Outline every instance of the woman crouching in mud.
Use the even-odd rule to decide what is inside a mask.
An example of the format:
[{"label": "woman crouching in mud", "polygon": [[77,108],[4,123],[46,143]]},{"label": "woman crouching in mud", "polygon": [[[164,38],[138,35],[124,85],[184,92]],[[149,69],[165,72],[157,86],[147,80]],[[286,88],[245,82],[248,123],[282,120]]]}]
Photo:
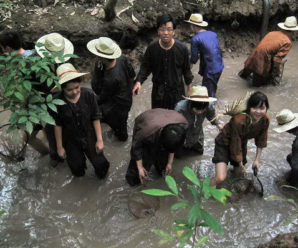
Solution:
[{"label": "woman crouching in mud", "polygon": [[247,150],[247,140],[254,138],[256,147],[257,147],[255,160],[252,165],[252,169],[259,170],[259,162],[263,148],[267,146],[267,136],[269,124],[270,122],[268,114],[266,113],[269,108],[269,105],[267,96],[261,92],[257,91],[250,96],[247,102],[246,110],[232,117],[229,122],[225,125],[222,131],[215,139],[215,147],[214,156],[212,160],[216,167],[216,174],[209,184],[213,185],[217,185],[225,180],[227,175],[227,165],[229,162],[233,165],[236,172],[243,175],[246,171],[244,166],[247,162],[246,158]]}]

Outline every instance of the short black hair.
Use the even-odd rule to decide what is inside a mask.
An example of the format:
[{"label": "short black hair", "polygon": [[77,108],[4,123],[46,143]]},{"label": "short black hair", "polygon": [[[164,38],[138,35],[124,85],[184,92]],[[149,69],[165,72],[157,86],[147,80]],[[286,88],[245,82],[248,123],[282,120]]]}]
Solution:
[{"label": "short black hair", "polygon": [[167,151],[171,153],[172,153],[178,150],[183,144],[185,140],[186,136],[186,129],[181,125],[183,124],[168,124],[162,129],[160,137],[161,144],[165,149]]},{"label": "short black hair", "polygon": [[173,29],[176,29],[176,20],[169,14],[163,14],[165,15],[158,16],[156,21],[156,25],[157,29],[169,22],[172,22],[173,26]]},{"label": "short black hair", "polygon": [[195,101],[191,101],[190,104],[192,110],[194,108],[198,110],[203,110],[207,108],[209,106],[209,102],[203,102]]},{"label": "short black hair", "polygon": [[249,113],[251,108],[256,108],[254,107],[262,106],[264,103],[268,111],[269,107],[269,102],[267,96],[263,93],[259,91],[256,91],[250,96],[247,102],[246,112]]},{"label": "short black hair", "polygon": [[63,89],[67,87],[66,86],[70,83],[81,83],[82,81],[82,77],[79,77],[75,78],[66,82],[61,85],[62,90]]},{"label": "short black hair", "polygon": [[0,42],[1,46],[5,49],[7,46],[13,49],[14,50],[20,50],[18,49],[22,48],[22,42],[19,34],[18,33],[18,32],[10,30],[6,30],[8,31],[3,31],[0,35]]}]

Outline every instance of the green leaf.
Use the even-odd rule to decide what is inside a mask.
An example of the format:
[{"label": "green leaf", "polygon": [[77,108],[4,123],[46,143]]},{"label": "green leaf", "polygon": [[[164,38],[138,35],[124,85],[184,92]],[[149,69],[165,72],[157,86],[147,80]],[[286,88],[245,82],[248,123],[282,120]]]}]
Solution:
[{"label": "green leaf", "polygon": [[197,221],[201,219],[202,218],[201,216],[201,212],[200,205],[197,203],[193,205],[189,212],[187,219],[188,225],[192,227],[196,225]]},{"label": "green leaf", "polygon": [[48,114],[41,114],[40,117],[42,121],[43,119],[43,121],[52,125],[55,125],[55,120]]},{"label": "green leaf", "polygon": [[178,190],[176,182],[172,176],[167,176],[166,175],[165,180],[167,184],[167,185],[172,192],[177,196],[178,194]]},{"label": "green leaf", "polygon": [[157,196],[161,196],[174,195],[174,194],[168,191],[157,189],[150,189],[146,190],[142,190],[141,192],[149,195]]},{"label": "green leaf", "polygon": [[23,117],[19,118],[18,123],[23,123],[27,122],[28,118],[25,116],[21,116]]},{"label": "green leaf", "polygon": [[224,233],[221,226],[216,219],[205,210],[204,209],[200,209],[202,218],[211,229],[217,233],[221,235],[225,234]]},{"label": "green leaf", "polygon": [[24,88],[28,91],[30,92],[32,87],[32,85],[30,81],[24,81],[23,84]]},{"label": "green leaf", "polygon": [[226,194],[226,193],[215,188],[217,187],[213,186],[209,186],[209,191],[213,198],[214,198],[220,202],[224,205],[226,204],[226,199],[227,201]]},{"label": "green leaf", "polygon": [[39,124],[39,119],[34,116],[29,116],[29,120],[34,123]]},{"label": "green leaf", "polygon": [[52,101],[53,97],[52,94],[49,94],[46,98],[46,102],[48,102],[48,103]]},{"label": "green leaf", "polygon": [[47,77],[47,75],[43,74],[41,74],[40,78],[40,82],[43,83],[46,81]]},{"label": "green leaf", "polygon": [[183,245],[188,241],[193,234],[193,230],[189,230],[187,233],[182,236],[180,244],[181,243]]},{"label": "green leaf", "polygon": [[52,78],[48,78],[47,81],[47,85],[48,87],[52,85],[53,83],[53,79]]},{"label": "green leaf", "polygon": [[200,203],[201,202],[200,200],[200,196],[198,191],[195,186],[189,185],[187,185],[187,188],[190,190],[195,201],[196,202]]},{"label": "green leaf", "polygon": [[29,134],[31,134],[33,130],[33,126],[31,122],[29,121],[27,121],[26,124],[26,130],[27,130]]},{"label": "green leaf", "polygon": [[176,231],[187,230],[190,228],[186,225],[178,224],[180,225],[176,225],[172,227],[172,230]]},{"label": "green leaf", "polygon": [[20,101],[24,101],[25,100],[23,95],[21,93],[17,92],[14,93],[14,94]]},{"label": "green leaf", "polygon": [[198,247],[205,243],[208,239],[208,235],[206,235],[201,238],[200,239],[196,244],[197,248]]},{"label": "green leaf", "polygon": [[162,230],[158,229],[155,229],[151,230],[153,233],[159,236],[164,239],[166,239],[170,241],[174,241],[175,239],[175,237],[174,237],[170,234]]},{"label": "green leaf", "polygon": [[211,197],[210,190],[210,186],[211,188],[210,183],[210,178],[206,178],[203,180],[202,187],[202,191],[205,199],[209,199],[210,195]]},{"label": "green leaf", "polygon": [[47,106],[45,104],[41,104],[41,108],[45,111],[47,111]]},{"label": "green leaf", "polygon": [[181,201],[181,202],[176,203],[171,206],[171,210],[173,211],[178,209],[181,208],[185,207],[187,208],[191,207],[191,204],[189,202],[185,201]]},{"label": "green leaf", "polygon": [[4,210],[0,210],[0,216],[1,216],[7,211]]},{"label": "green leaf", "polygon": [[34,103],[40,102],[41,100],[42,99],[38,96],[34,96],[29,99],[29,103],[33,104]]},{"label": "green leaf", "polygon": [[192,169],[188,167],[184,167],[183,171],[182,172],[186,178],[196,185],[200,187],[200,183],[198,178],[197,176]]},{"label": "green leaf", "polygon": [[62,105],[67,104],[62,100],[58,99],[54,99],[52,102],[53,104],[58,105]]},{"label": "green leaf", "polygon": [[55,112],[57,112],[57,108],[54,104],[50,103],[48,103],[47,106]]}]

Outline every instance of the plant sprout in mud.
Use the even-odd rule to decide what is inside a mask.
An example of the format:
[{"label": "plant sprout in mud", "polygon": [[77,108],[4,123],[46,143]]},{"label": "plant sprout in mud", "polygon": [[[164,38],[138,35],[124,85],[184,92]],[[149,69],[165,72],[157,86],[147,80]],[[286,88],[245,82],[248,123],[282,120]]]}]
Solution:
[{"label": "plant sprout in mud", "polygon": [[182,172],[185,177],[192,183],[192,185],[188,184],[187,187],[190,191],[193,198],[192,201],[185,200],[179,194],[178,185],[172,176],[166,176],[165,180],[170,191],[158,189],[154,189],[142,190],[143,193],[155,196],[176,196],[179,201],[171,206],[171,210],[175,211],[181,208],[185,208],[189,210],[186,219],[179,219],[175,220],[171,230],[174,232],[168,233],[159,229],[153,229],[154,233],[160,236],[161,239],[159,243],[161,245],[170,242],[177,243],[180,248],[191,243],[192,247],[198,247],[207,241],[208,235],[198,238],[197,235],[199,228],[204,227],[208,228],[223,236],[223,231],[221,226],[213,216],[203,208],[203,199],[207,200],[211,197],[225,205],[227,197],[231,196],[231,192],[223,188],[217,190],[215,186],[210,186],[210,178],[206,178],[202,181],[200,181],[194,171],[190,167],[185,167]]}]

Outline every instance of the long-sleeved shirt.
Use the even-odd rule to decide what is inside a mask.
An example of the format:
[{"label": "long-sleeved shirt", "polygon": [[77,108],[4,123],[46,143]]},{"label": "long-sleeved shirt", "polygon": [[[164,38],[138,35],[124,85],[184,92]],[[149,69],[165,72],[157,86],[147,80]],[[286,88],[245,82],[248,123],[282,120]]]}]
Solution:
[{"label": "long-sleeved shirt", "polygon": [[[209,106],[203,113],[199,114],[195,114],[191,108],[191,102],[188,100],[182,100],[177,103],[175,110],[182,114],[185,117],[189,124],[186,135],[186,141],[184,145],[186,148],[190,148],[194,146],[196,143],[200,143],[203,147],[204,140],[203,123],[206,117],[209,121],[210,121],[215,118],[215,110],[214,108]],[[219,124],[216,118],[215,120],[210,123],[213,125]]]},{"label": "long-sleeved shirt", "polygon": [[105,70],[101,63],[96,63],[91,83],[92,88],[97,95],[97,100],[98,104],[105,113],[109,112],[114,106],[118,106],[120,105],[125,107],[130,108],[132,104],[132,94],[133,80],[135,76],[135,72],[132,66],[128,61],[126,57],[122,55],[121,57],[117,58],[115,66],[109,70]]},{"label": "long-sleeved shirt", "polygon": [[131,159],[138,161],[142,159],[143,150],[147,144],[148,145],[158,147],[159,137],[162,129],[169,124],[179,124],[186,129],[188,127],[188,123],[183,115],[173,110],[170,110],[157,108],[155,109],[148,110],[139,115],[135,120],[133,135],[131,150]]},{"label": "long-sleeved shirt", "polygon": [[146,80],[150,73],[152,73],[152,80],[153,84],[152,95],[152,108],[165,108],[174,109],[175,104],[182,99],[182,95],[185,95],[184,84],[188,85],[192,83],[193,77],[192,73],[190,69],[189,54],[186,46],[181,42],[176,39],[174,45],[168,50],[164,49],[160,46],[159,41],[152,42],[147,48],[143,58],[139,73],[138,72],[137,80],[142,84]]},{"label": "long-sleeved shirt", "polygon": [[199,74],[204,77],[212,78],[212,75],[219,73],[223,70],[224,66],[222,58],[222,53],[219,44],[217,34],[211,31],[208,30],[197,33],[191,40],[191,56],[190,63],[195,64],[200,57],[200,63]]},{"label": "long-sleeved shirt", "polygon": [[261,76],[265,77],[269,76],[271,69],[273,61],[281,64],[283,58],[287,55],[291,48],[292,47],[292,43],[288,36],[284,32],[280,31],[274,31],[268,33],[260,42],[255,49],[254,49],[245,62],[245,68],[246,68]]},{"label": "long-sleeved shirt", "polygon": [[251,123],[251,117],[246,114],[239,114],[232,117],[229,122],[225,125],[222,131],[215,139],[222,139],[225,145],[229,147],[229,154],[231,159],[236,162],[240,162],[244,161],[247,153],[247,140],[254,138],[255,140],[255,145],[259,148],[263,148],[267,146],[267,137],[269,124],[270,122],[269,117],[266,113],[262,119],[255,123]]}]

